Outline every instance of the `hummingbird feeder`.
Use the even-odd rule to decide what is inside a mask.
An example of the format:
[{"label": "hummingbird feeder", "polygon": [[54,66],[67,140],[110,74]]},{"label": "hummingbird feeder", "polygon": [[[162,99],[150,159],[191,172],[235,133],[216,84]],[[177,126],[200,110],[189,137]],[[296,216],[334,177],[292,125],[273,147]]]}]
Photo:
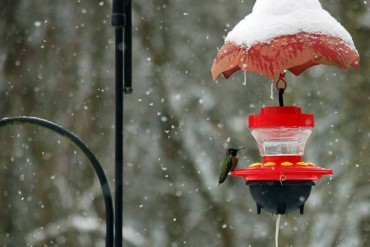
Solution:
[{"label": "hummingbird feeder", "polygon": [[262,162],[252,164],[247,168],[237,169],[232,172],[232,176],[240,176],[244,178],[257,205],[257,212],[260,213],[262,208],[274,214],[286,214],[299,208],[301,214],[303,214],[304,204],[308,198],[315,181],[319,179],[324,175],[328,175],[332,174],[332,170],[319,167],[312,163],[302,161],[305,146],[314,126],[314,115],[302,113],[300,107],[290,106],[286,107],[276,106],[270,107],[263,107],[260,114],[252,115],[249,116],[249,127],[257,143],[260,154],[262,157]]},{"label": "hummingbird feeder", "polygon": [[[310,194],[312,187],[322,176],[334,174],[332,170],[319,167],[311,162],[307,162],[302,160],[306,143],[314,126],[314,118],[312,114],[302,113],[300,107],[292,106],[284,106],[283,95],[286,86],[285,71],[289,71],[297,76],[307,69],[318,64],[334,65],[345,71],[350,67],[358,68],[360,59],[351,36],[344,27],[322,8],[319,0],[298,1],[294,0],[256,0],[252,13],[248,15],[235,26],[227,35],[224,44],[218,52],[213,62],[211,73],[214,81],[221,74],[227,79],[235,72],[240,70],[256,72],[270,79],[279,78],[276,84],[279,94],[279,106],[262,107],[260,114],[249,115],[249,128],[257,142],[262,161],[250,165],[246,168],[236,169],[230,175],[242,177],[246,182],[257,205],[257,214],[263,209],[274,214],[286,214],[298,209],[302,215],[304,211],[304,205]],[[279,83],[284,83],[283,87],[279,87]]]}]

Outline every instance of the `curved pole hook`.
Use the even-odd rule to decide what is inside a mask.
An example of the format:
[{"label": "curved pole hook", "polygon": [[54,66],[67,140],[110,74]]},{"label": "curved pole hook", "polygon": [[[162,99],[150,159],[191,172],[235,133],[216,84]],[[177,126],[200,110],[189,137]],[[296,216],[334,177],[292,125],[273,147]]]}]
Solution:
[{"label": "curved pole hook", "polygon": [[64,137],[70,141],[78,147],[85,155],[91,163],[98,177],[102,191],[104,199],[106,211],[106,247],[113,247],[114,232],[113,228],[114,222],[114,218],[112,198],[110,188],[104,172],[99,162],[95,156],[92,152],[82,140],[74,134],[70,132],[62,127],[52,122],[43,119],[32,117],[12,117],[10,118],[4,118],[0,120],[0,128],[11,125],[16,125],[29,124],[38,126],[43,127],[52,131]]}]

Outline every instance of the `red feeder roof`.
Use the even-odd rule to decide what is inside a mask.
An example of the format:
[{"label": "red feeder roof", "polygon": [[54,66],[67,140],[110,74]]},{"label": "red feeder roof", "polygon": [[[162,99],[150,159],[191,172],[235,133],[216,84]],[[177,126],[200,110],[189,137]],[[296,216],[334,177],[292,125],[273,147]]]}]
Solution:
[{"label": "red feeder roof", "polygon": [[238,45],[231,42],[226,42],[221,48],[214,60],[211,70],[213,81],[221,74],[227,79],[235,72],[241,69],[258,73],[270,79],[276,78],[283,70],[288,70],[297,76],[310,67],[320,64],[333,65],[338,67],[345,71],[351,66],[357,71],[359,64],[359,57],[357,51],[352,49],[346,42],[339,38],[324,34],[300,32],[292,35],[285,35],[277,37],[264,43],[257,43],[249,47]]}]

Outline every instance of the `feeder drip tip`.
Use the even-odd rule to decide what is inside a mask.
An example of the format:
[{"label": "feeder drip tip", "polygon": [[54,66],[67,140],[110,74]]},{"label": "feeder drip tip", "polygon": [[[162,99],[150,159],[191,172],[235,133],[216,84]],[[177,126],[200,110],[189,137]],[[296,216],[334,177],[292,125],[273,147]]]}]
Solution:
[{"label": "feeder drip tip", "polygon": [[[285,71],[282,73],[280,73],[279,78],[276,83],[276,87],[279,92],[279,106],[283,107],[284,105],[284,101],[283,96],[284,92],[287,87],[287,83],[285,79]],[[281,83],[283,84],[280,88],[279,84]]]}]

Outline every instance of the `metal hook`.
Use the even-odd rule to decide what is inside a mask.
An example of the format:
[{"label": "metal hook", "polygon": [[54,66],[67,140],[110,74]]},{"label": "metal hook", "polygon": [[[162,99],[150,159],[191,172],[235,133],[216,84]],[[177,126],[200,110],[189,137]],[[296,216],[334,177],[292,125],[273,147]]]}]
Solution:
[{"label": "metal hook", "polygon": [[[285,71],[282,73],[280,73],[279,78],[276,83],[276,87],[279,92],[279,104],[280,106],[284,106],[284,102],[283,97],[284,92],[287,87],[287,83],[285,79]],[[283,87],[279,87],[279,83],[281,82],[283,83]]]},{"label": "metal hook", "polygon": [[280,182],[283,187],[283,180],[284,182],[287,178],[286,175],[282,174],[280,176]]},{"label": "metal hook", "polygon": [[[281,73],[280,72],[279,78],[276,83],[276,86],[277,90],[281,90],[281,89],[285,90],[287,87],[287,83],[285,79],[285,72]],[[279,87],[279,83],[281,82],[283,83],[283,87]]]}]

